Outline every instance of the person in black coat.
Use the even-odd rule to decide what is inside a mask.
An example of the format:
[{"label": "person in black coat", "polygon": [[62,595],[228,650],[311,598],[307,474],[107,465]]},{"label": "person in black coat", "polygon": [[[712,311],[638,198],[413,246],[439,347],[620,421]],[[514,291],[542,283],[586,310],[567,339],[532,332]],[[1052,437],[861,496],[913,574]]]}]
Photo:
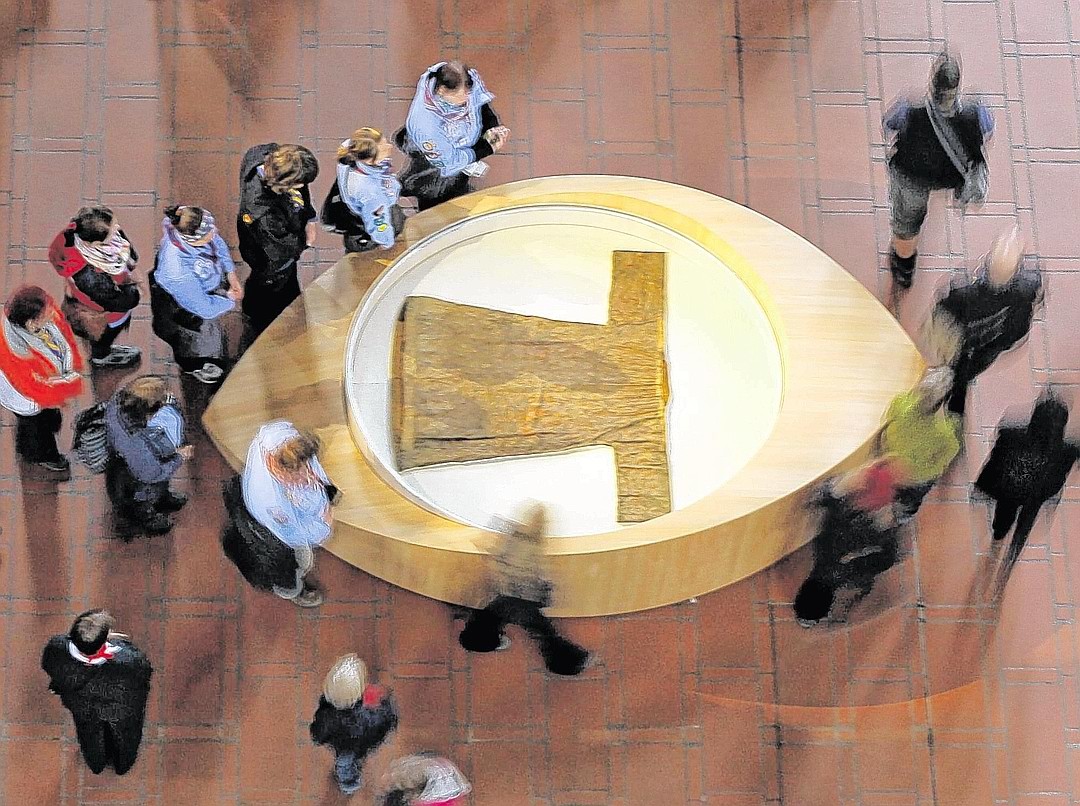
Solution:
[{"label": "person in black coat", "polygon": [[1003,585],[1023,548],[1043,505],[1049,500],[1059,495],[1071,470],[1080,457],[1080,445],[1065,440],[1065,429],[1070,415],[1066,404],[1052,393],[1038,400],[1028,423],[1023,426],[1001,425],[991,452],[975,483],[975,488],[995,501],[991,539],[1001,541],[1016,526],[1002,569]]},{"label": "person in black coat", "polygon": [[318,228],[316,220],[317,214],[311,202],[309,186],[318,176],[318,163],[312,151],[298,145],[270,143],[251,147],[243,157],[240,172],[240,199],[237,225],[240,254],[251,270],[245,285],[242,306],[248,325],[247,342],[252,341],[299,296],[298,262],[303,251],[314,244]]},{"label": "person in black coat", "polygon": [[1043,297],[1041,277],[1037,269],[1022,269],[1023,245],[1016,230],[996,240],[974,279],[953,285],[946,296],[937,302],[928,321],[927,342],[939,344],[952,343],[951,355],[941,355],[951,365],[954,375],[947,405],[949,411],[963,416],[970,384],[1002,354],[1020,343],[1029,333],[1035,309]]},{"label": "person in black coat", "polygon": [[62,703],[72,713],[81,752],[93,774],[100,774],[110,763],[118,775],[124,775],[135,763],[141,741],[152,668],[146,656],[123,635],[111,632],[114,620],[105,610],[91,610],[78,615],[67,635],[53,635],[44,649],[41,664],[50,679],[49,690],[60,696]]},{"label": "person in black coat", "polygon": [[366,757],[380,745],[398,725],[398,713],[392,695],[380,686],[368,684],[366,664],[355,654],[349,654],[338,659],[330,670],[324,682],[324,690],[310,726],[310,735],[315,744],[328,746],[336,754],[334,777],[344,795],[351,795],[362,787],[361,767]]}]

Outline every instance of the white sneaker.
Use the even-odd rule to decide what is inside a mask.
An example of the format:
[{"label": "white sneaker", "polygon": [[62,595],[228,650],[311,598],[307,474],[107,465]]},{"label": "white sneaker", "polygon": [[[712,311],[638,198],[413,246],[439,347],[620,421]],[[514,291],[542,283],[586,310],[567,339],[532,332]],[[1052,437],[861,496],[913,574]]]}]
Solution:
[{"label": "white sneaker", "polygon": [[215,383],[221,379],[223,372],[219,366],[207,362],[199,369],[194,370],[189,373],[196,379],[205,384],[211,384]]}]

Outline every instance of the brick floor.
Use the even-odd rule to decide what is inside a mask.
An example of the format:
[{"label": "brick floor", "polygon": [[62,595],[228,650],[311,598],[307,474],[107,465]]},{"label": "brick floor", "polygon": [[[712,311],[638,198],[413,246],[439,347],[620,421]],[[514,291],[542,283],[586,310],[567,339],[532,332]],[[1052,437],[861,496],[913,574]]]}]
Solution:
[{"label": "brick floor", "polygon": [[[397,3],[362,0],[1,0],[0,5],[0,143],[0,248],[6,250],[5,293],[25,279],[61,290],[45,259],[48,240],[83,202],[112,205],[149,264],[163,205],[189,201],[215,210],[230,240],[238,157],[253,142],[300,140],[325,159],[316,197],[329,185],[332,148],[357,125],[399,126],[420,70],[447,53],[478,65],[515,137],[508,151],[492,160],[491,183],[549,173],[621,172],[677,181],[731,197],[781,221],[823,248],[879,295],[888,236],[880,112],[896,94],[921,87],[931,53],[946,39],[963,54],[968,88],[980,91],[997,116],[991,200],[979,214],[962,218],[937,199],[922,246],[922,270],[900,316],[914,327],[937,286],[970,262],[1017,215],[1048,273],[1049,303],[1027,346],[1001,361],[975,388],[965,456],[923,511],[913,556],[888,574],[845,629],[803,631],[792,620],[788,604],[808,565],[805,553],[697,602],[626,617],[569,622],[566,630],[599,651],[601,663],[577,680],[549,678],[523,641],[497,657],[469,657],[457,647],[448,611],[320,555],[319,573],[333,597],[322,609],[304,612],[248,590],[220,559],[217,484],[228,471],[202,435],[182,484],[203,503],[184,512],[173,537],[125,545],[115,541],[100,479],[83,471],[61,486],[20,476],[13,458],[11,416],[0,429],[0,632],[8,649],[0,659],[0,801],[5,803],[334,804],[328,754],[311,746],[305,731],[325,668],[343,650],[359,650],[403,704],[402,730],[369,775],[395,751],[431,747],[455,758],[475,783],[475,806],[686,803],[875,806],[1080,803],[1079,565],[1071,543],[1080,525],[1080,491],[1072,485],[1054,516],[1039,523],[1000,608],[986,599],[988,529],[984,507],[969,502],[969,482],[1002,411],[1028,402],[1047,382],[1080,383],[1079,284],[1080,113],[1077,106],[1080,0],[730,0],[724,3],[683,0],[413,0]],[[36,666],[42,641],[90,605],[107,605],[149,653],[158,669],[141,760],[127,777],[91,776],[79,762],[72,728]],[[145,305],[132,331],[155,368],[169,373],[165,347],[151,337]],[[338,259],[340,246],[326,237],[303,269],[307,281]],[[116,377],[97,379],[99,397],[115,388]]]}]

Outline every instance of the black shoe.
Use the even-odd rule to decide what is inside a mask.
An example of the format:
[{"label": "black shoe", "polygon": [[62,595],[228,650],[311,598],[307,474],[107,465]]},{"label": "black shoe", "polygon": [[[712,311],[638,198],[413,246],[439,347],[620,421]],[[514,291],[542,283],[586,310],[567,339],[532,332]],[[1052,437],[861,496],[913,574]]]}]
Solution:
[{"label": "black shoe", "polygon": [[66,473],[70,471],[70,463],[68,459],[61,455],[56,456],[58,457],[40,460],[33,463],[53,473]]},{"label": "black shoe", "polygon": [[170,531],[174,527],[171,519],[162,513],[158,512],[152,517],[142,523],[141,526],[143,530],[150,534],[157,535],[161,535]]},{"label": "black shoe", "polygon": [[909,258],[901,258],[894,250],[890,249],[889,258],[889,268],[896,286],[901,289],[906,290],[912,288],[917,252],[913,253]]},{"label": "black shoe", "polygon": [[187,495],[169,491],[156,503],[156,509],[161,513],[175,512],[181,509],[187,504],[189,499]]}]

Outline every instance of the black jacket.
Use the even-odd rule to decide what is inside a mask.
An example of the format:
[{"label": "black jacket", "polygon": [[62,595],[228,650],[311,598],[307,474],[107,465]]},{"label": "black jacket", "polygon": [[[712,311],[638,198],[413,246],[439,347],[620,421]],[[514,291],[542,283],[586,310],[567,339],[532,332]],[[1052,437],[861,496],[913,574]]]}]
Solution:
[{"label": "black jacket", "polygon": [[867,514],[851,506],[847,500],[833,495],[831,490],[823,489],[812,503],[823,510],[823,519],[813,543],[815,563],[811,576],[821,579],[836,587],[859,584],[871,579],[894,565],[899,558],[898,529],[893,527],[883,529]]},{"label": "black jacket", "polygon": [[[336,752],[355,752],[362,757],[377,747],[398,725],[398,715],[396,705],[391,694],[373,686],[369,686],[364,697],[349,709],[337,709],[322,696],[309,729],[314,744],[331,746]],[[365,705],[373,689],[379,697],[378,702],[372,705]]]},{"label": "black jacket", "polygon": [[[1002,426],[989,456],[976,481],[976,489],[995,499],[1022,502],[1043,502],[1058,495],[1066,483],[1067,476],[1080,458],[1080,446],[1064,439],[1064,427],[1068,417],[1068,410],[1059,400],[1043,401],[1038,405],[1030,423],[1022,426]],[[1057,419],[1060,426],[1045,428],[1045,420],[1040,421],[1040,414]]]},{"label": "black jacket", "polygon": [[[889,161],[891,166],[918,181],[935,188],[957,188],[963,185],[964,179],[953,164],[934,131],[924,104],[910,108],[908,112],[906,124],[898,133],[894,151]],[[976,103],[968,103],[947,121],[959,136],[968,162],[984,162],[985,158],[982,151],[983,137],[979,122]]]},{"label": "black jacket", "polygon": [[102,721],[115,724],[132,720],[143,721],[153,668],[144,654],[128,641],[116,641],[120,651],[110,660],[100,665],[88,665],[72,657],[68,650],[68,635],[56,635],[51,638],[44,649],[41,665],[50,678],[49,689],[60,696],[62,702],[77,721]]},{"label": "black jacket", "polygon": [[226,509],[229,519],[222,537],[223,550],[249,584],[258,589],[269,591],[275,585],[285,588],[292,588],[296,582],[296,573],[299,567],[294,550],[280,540],[248,513],[243,501],[241,480],[238,475],[223,484],[223,495]]},{"label": "black jacket", "polygon": [[960,329],[962,337],[961,355],[978,356],[987,364],[1003,352],[1011,348],[1027,335],[1031,325],[1035,307],[1042,298],[1041,275],[1036,271],[1019,271],[1010,282],[1002,286],[995,286],[986,279],[984,271],[976,280],[953,286],[945,297],[937,303],[938,308],[949,315]]},{"label": "black jacket", "polygon": [[312,205],[308,185],[300,189],[304,206],[298,207],[287,196],[273,192],[258,174],[258,168],[264,163],[267,156],[279,146],[276,142],[251,147],[244,155],[240,170],[240,198],[237,224],[240,254],[258,279],[269,284],[282,283],[296,272],[296,262],[307,247],[305,226],[318,215]]}]

